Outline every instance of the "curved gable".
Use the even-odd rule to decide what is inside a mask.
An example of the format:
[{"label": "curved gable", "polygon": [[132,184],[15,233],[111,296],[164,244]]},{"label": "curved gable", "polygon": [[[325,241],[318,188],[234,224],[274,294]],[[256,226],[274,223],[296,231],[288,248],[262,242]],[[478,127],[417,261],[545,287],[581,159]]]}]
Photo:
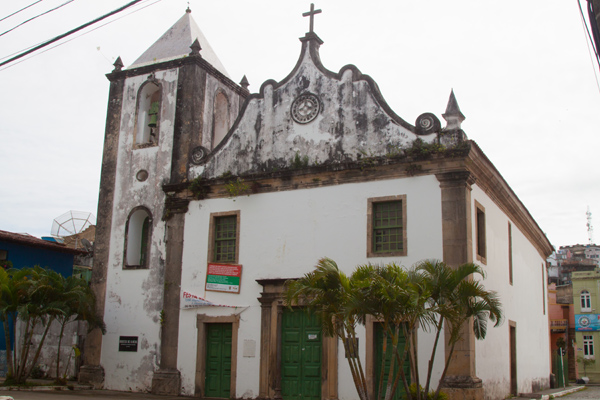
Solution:
[{"label": "curved gable", "polygon": [[[271,171],[290,166],[296,159],[307,165],[339,163],[356,160],[364,156],[384,156],[410,144],[417,138],[416,129],[394,113],[384,100],[375,82],[352,65],[345,66],[336,74],[326,69],[320,62],[318,51],[321,40],[315,35],[308,34],[302,40],[302,51],[296,66],[288,76],[279,83],[269,79],[262,85],[259,93],[251,95],[246,101],[238,118],[221,143],[204,159],[200,167],[191,167],[192,177],[202,174],[207,178],[215,178],[227,173],[238,175]],[[295,120],[292,109],[295,100],[304,95],[311,95],[311,99],[318,99],[318,114],[309,121]],[[436,137],[435,133],[420,136],[425,142],[432,142]],[[296,105],[297,112],[315,112]]]}]

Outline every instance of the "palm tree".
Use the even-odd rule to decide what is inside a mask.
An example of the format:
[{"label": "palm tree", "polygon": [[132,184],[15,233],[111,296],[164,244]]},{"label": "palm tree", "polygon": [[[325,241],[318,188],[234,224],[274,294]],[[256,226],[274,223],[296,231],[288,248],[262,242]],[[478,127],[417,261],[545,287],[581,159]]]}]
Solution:
[{"label": "palm tree", "polygon": [[456,343],[462,338],[461,331],[467,321],[473,318],[473,327],[475,338],[481,341],[486,336],[488,318],[495,323],[494,327],[500,325],[503,319],[503,314],[501,304],[496,292],[486,290],[480,282],[473,279],[477,275],[484,279],[486,274],[481,267],[472,263],[464,264],[456,268],[451,268],[441,261],[437,260],[425,260],[417,265],[416,269],[423,274],[431,293],[429,307],[436,309],[438,316],[434,326],[436,331],[434,343],[429,361],[425,393],[429,392],[432,370],[440,335],[445,323],[449,326],[449,336],[447,340],[450,350],[445,362],[444,368],[434,399],[439,396],[440,390],[448,369]]},{"label": "palm tree", "polygon": [[[471,318],[476,339],[483,339],[486,335],[488,318],[498,326],[502,320],[502,311],[500,302],[495,292],[485,290],[481,283],[472,279],[476,275],[484,276],[483,269],[473,264],[465,264],[453,270],[441,261],[427,260],[407,270],[394,263],[379,266],[370,264],[357,267],[350,277],[346,276],[332,259],[322,258],[314,270],[303,277],[286,283],[286,305],[298,304],[305,305],[308,311],[319,315],[325,334],[340,338],[349,357],[347,358],[360,400],[380,399],[391,400],[401,379],[408,400],[412,400],[412,395],[402,366],[407,358],[416,384],[416,400],[428,397],[433,365],[442,329],[448,325],[449,337],[445,338],[450,349],[434,398],[438,398],[456,344],[461,338],[461,329]],[[387,354],[388,338],[390,338],[392,358],[385,391],[383,387],[384,369],[382,364],[376,396],[372,397],[369,392],[364,372],[356,347],[356,325],[365,323],[369,315],[380,321],[384,329],[383,354]],[[435,339],[429,363],[425,391],[421,388],[419,380],[417,335],[419,328],[426,331],[435,328]],[[399,346],[401,333],[406,339],[406,347]],[[396,361],[400,367],[394,373]]]},{"label": "palm tree", "polygon": [[26,278],[30,273],[30,269],[13,269],[5,270],[0,267],[0,320],[3,324],[7,355],[7,379],[14,379],[15,375],[15,366],[17,365],[16,350],[13,355],[11,344],[11,335],[14,340],[14,332],[12,331],[16,325],[17,319],[17,312],[20,307],[28,301],[28,287],[31,281]]},{"label": "palm tree", "polygon": [[315,313],[319,316],[324,334],[340,338],[347,354],[349,354],[348,360],[351,372],[360,400],[370,400],[368,393],[366,377],[356,347],[356,326],[358,322],[356,315],[349,309],[350,299],[353,292],[352,281],[340,270],[335,262],[328,258],[322,258],[317,264],[314,271],[297,280],[291,280],[286,283],[286,304],[290,307],[294,304],[301,304],[306,306],[308,312]]},{"label": "palm tree", "polygon": [[[59,289],[57,286],[60,274],[54,271],[35,266],[34,268],[29,270],[29,274],[26,278],[29,282],[27,289],[27,302],[18,307],[19,318],[25,322],[25,327],[23,335],[23,342],[19,359],[18,368],[15,363],[16,374],[15,378],[18,384],[26,381],[37,362],[50,327],[54,319],[63,313]],[[32,360],[29,363],[29,355],[31,348],[32,340],[35,328],[40,323],[45,327]]]},{"label": "palm tree", "polygon": [[[60,306],[62,313],[56,315],[56,319],[60,325],[56,364],[56,379],[57,383],[64,383],[66,377],[60,378],[60,363],[61,345],[66,325],[71,321],[76,320],[88,321],[88,330],[98,326],[105,334],[105,328],[103,322],[95,315],[95,297],[89,286],[85,280],[71,276],[66,278],[59,274],[56,278],[57,289],[60,293]],[[66,376],[66,370],[64,375]]]}]

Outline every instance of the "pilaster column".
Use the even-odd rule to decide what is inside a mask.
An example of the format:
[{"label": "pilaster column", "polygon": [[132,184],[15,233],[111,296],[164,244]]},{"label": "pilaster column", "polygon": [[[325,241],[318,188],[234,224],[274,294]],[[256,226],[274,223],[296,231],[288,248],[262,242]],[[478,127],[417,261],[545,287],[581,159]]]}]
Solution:
[{"label": "pilaster column", "polygon": [[173,214],[167,221],[166,259],[164,283],[164,302],[163,307],[164,315],[161,328],[161,348],[160,369],[154,373],[152,381],[152,394],[179,395],[181,390],[180,373],[177,368],[178,340],[179,327],[181,282],[185,213],[178,212]]},{"label": "pilaster column", "polygon": [[[457,267],[465,263],[473,262],[471,203],[471,186],[474,182],[474,177],[467,170],[437,174],[436,175],[441,187],[443,251],[444,262],[451,267]],[[449,396],[450,400],[483,400],[482,380],[476,376],[475,337],[472,328],[472,321],[468,321],[461,329],[462,338],[456,343],[449,368],[443,384],[443,389]],[[446,341],[445,353],[446,357],[450,357],[450,349]],[[445,330],[446,336],[449,330]]]},{"label": "pilaster column", "polygon": [[[109,73],[110,84],[101,175],[94,253],[92,275],[90,285],[96,300],[96,314],[100,317],[104,318],[107,276],[114,198],[116,172],[124,83],[124,77],[118,78]],[[102,388],[104,383],[104,370],[101,365],[102,335],[101,329],[97,328],[87,334],[84,350],[84,363],[79,372],[79,382],[83,384],[91,384],[97,389]]]}]

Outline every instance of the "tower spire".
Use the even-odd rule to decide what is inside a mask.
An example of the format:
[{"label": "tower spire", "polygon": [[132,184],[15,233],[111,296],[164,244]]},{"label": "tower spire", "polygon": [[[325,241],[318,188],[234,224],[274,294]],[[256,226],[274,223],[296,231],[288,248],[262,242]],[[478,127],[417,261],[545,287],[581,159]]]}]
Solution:
[{"label": "tower spire", "polygon": [[446,110],[444,114],[442,114],[443,118],[447,121],[447,125],[444,130],[448,131],[451,130],[457,130],[461,129],[461,124],[465,119],[465,117],[460,110],[452,88],[451,92]]}]

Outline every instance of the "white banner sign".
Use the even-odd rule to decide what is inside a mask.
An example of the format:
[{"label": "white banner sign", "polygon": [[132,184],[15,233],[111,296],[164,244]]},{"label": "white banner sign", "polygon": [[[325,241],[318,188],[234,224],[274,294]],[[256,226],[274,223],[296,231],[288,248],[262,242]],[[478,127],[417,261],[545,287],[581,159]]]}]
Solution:
[{"label": "white banner sign", "polygon": [[207,306],[217,306],[213,303],[193,294],[187,291],[183,290],[181,292],[181,308],[184,309],[195,308]]}]

